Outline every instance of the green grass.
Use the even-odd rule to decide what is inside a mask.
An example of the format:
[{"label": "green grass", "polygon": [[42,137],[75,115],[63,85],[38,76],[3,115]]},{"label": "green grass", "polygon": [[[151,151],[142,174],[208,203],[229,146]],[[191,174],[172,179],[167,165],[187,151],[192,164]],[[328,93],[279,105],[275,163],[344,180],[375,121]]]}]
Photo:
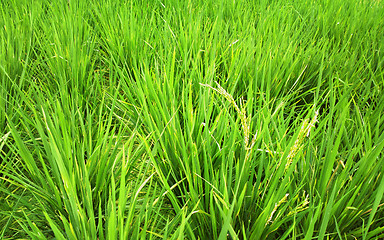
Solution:
[{"label": "green grass", "polygon": [[251,239],[383,239],[384,233],[384,4],[381,0],[343,1],[266,0],[160,1],[70,0],[48,1],[8,0],[0,4],[0,239]]}]

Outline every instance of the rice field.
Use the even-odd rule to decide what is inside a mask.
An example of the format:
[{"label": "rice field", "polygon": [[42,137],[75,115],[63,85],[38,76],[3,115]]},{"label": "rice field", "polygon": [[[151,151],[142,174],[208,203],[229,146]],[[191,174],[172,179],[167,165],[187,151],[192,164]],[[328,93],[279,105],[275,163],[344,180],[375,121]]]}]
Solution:
[{"label": "rice field", "polygon": [[278,0],[153,0],[149,1],[133,0],[3,0],[0,6],[0,239],[110,240],[115,239],[188,239],[192,240],[229,239],[253,240],[264,239],[384,239],[384,2],[371,0]]}]

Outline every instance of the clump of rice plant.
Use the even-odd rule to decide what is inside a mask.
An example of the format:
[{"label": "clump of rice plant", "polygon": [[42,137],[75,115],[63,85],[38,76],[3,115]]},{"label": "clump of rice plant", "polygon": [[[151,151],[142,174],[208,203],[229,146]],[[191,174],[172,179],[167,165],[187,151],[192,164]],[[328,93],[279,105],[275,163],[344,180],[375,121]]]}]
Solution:
[{"label": "clump of rice plant", "polygon": [[380,1],[239,1],[220,0],[216,1],[92,1],[9,0],[0,4],[0,239],[319,239],[380,239],[384,237],[384,119],[382,115],[384,111],[384,3]]}]

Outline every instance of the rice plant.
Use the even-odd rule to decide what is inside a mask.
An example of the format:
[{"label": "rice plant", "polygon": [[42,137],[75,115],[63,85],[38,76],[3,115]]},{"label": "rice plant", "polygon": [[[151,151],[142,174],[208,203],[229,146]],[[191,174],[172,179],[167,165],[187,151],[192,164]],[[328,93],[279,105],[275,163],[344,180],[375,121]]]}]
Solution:
[{"label": "rice plant", "polygon": [[48,1],[8,0],[0,4],[0,239],[291,239],[384,239],[384,96],[384,3],[380,1],[310,1],[224,0],[210,1],[68,0]]}]

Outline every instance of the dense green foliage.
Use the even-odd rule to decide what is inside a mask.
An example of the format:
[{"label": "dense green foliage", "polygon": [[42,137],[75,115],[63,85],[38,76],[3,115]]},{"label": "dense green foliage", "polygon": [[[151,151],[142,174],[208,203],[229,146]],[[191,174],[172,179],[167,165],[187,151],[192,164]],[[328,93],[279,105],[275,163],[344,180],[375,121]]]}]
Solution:
[{"label": "dense green foliage", "polygon": [[384,3],[380,0],[320,0],[316,1],[294,0],[208,0],[156,0],[152,1],[86,0],[5,0],[0,5],[0,239],[252,239],[382,239],[384,235]]}]

